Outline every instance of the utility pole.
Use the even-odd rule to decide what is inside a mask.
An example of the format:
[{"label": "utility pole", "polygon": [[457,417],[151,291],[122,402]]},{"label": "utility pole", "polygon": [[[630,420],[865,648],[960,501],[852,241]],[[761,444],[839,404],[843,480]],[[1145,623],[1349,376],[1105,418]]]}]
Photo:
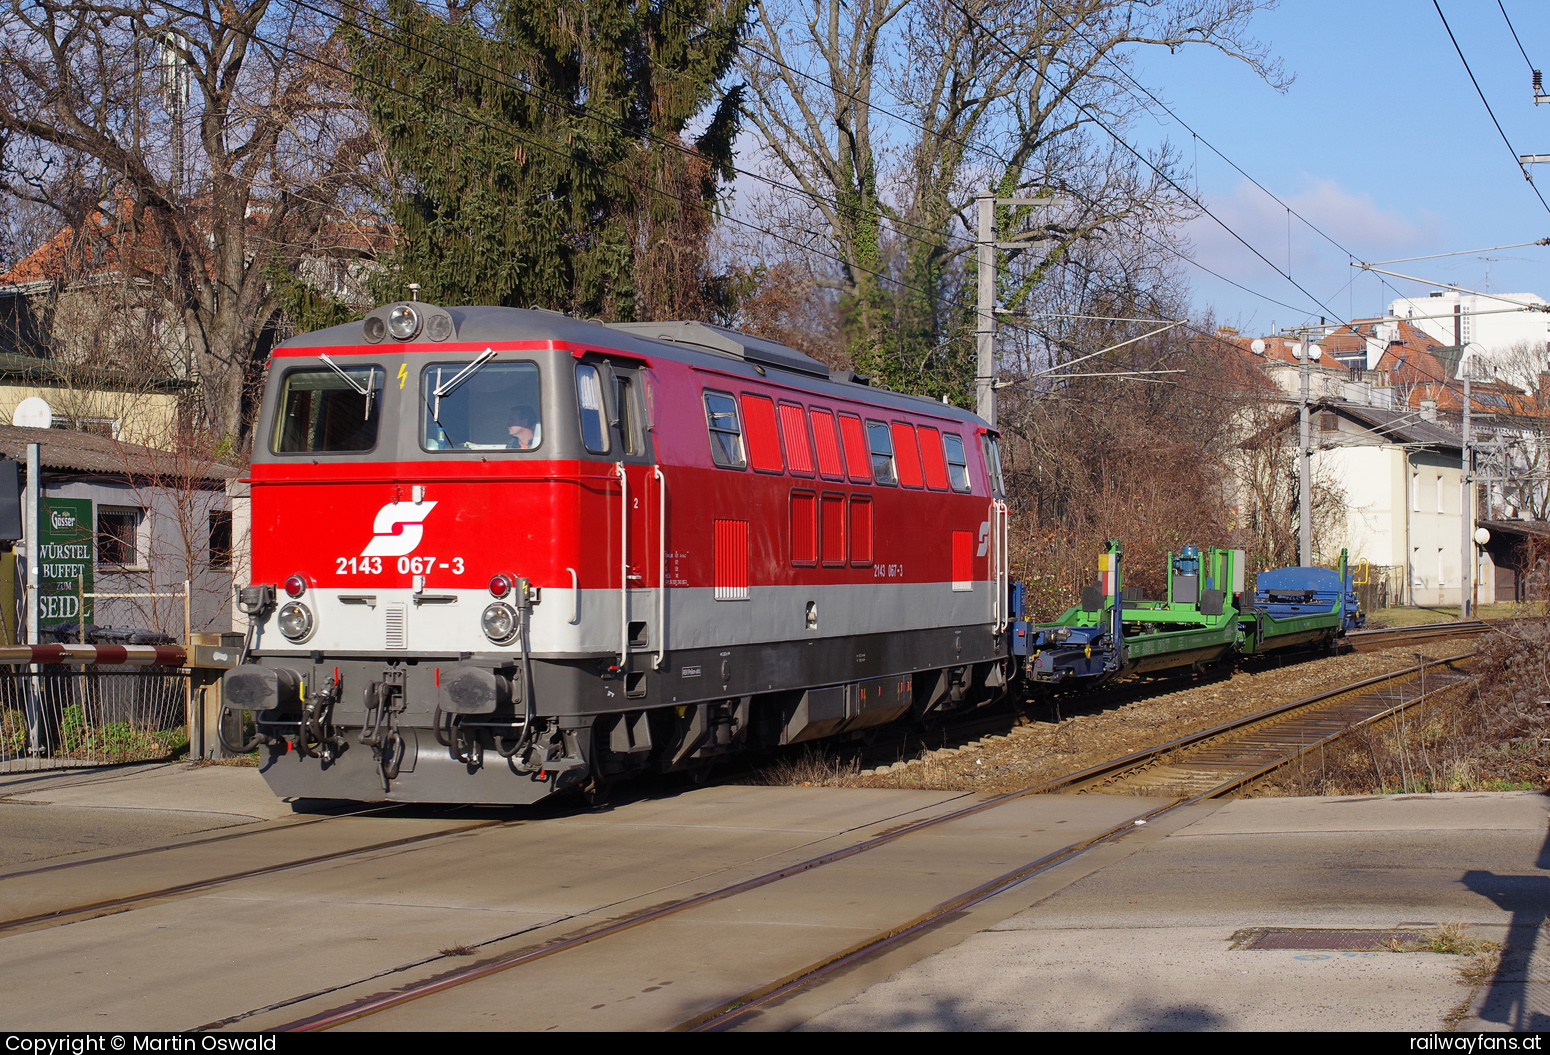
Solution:
[{"label": "utility pole", "polygon": [[1310,380],[1309,367],[1313,344],[1310,332],[1300,344],[1301,350],[1300,383],[1301,388],[1300,413],[1299,484],[1299,566],[1312,567],[1311,544],[1312,526],[1310,404]]},{"label": "utility pole", "polygon": [[976,373],[976,413],[994,428],[996,424],[996,403],[995,390],[996,372],[994,350],[996,323],[994,312],[996,247],[994,241],[994,214],[996,199],[987,192],[978,196],[978,246],[977,250],[978,294],[976,325],[977,360]]},{"label": "utility pole", "polygon": [[1463,382],[1463,405],[1461,423],[1461,590],[1460,619],[1470,619],[1473,611],[1474,565],[1474,539],[1473,491],[1470,437],[1471,421],[1470,367],[1467,358],[1467,347],[1461,347],[1459,372]]},{"label": "utility pole", "polygon": [[995,307],[997,253],[1001,250],[1028,250],[1032,243],[1046,240],[1043,236],[1032,235],[1014,241],[998,242],[995,236],[995,209],[1002,206],[1021,207],[1047,206],[1054,203],[1054,198],[997,198],[989,190],[977,196],[977,245],[978,295],[976,317],[976,413],[993,427],[997,424],[996,405],[997,373],[995,359],[996,311]]}]

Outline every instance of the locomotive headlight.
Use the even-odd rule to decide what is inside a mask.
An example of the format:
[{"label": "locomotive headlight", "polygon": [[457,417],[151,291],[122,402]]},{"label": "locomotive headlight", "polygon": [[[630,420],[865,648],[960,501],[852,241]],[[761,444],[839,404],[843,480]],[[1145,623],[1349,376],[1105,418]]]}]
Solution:
[{"label": "locomotive headlight", "polygon": [[306,578],[299,574],[293,574],[285,580],[284,587],[286,593],[292,598],[299,598],[305,593],[308,584]]},{"label": "locomotive headlight", "polygon": [[280,608],[276,621],[283,635],[289,640],[300,641],[306,638],[313,630],[313,618],[308,608],[303,604],[291,602]]},{"label": "locomotive headlight", "polygon": [[509,641],[515,634],[517,626],[517,618],[515,610],[511,606],[501,603],[497,603],[486,606],[481,617],[482,630],[492,642],[501,643]]},{"label": "locomotive headlight", "polygon": [[417,311],[411,306],[407,304],[401,304],[392,309],[388,317],[388,330],[394,338],[400,340],[409,340],[417,334],[420,328],[421,320]]}]

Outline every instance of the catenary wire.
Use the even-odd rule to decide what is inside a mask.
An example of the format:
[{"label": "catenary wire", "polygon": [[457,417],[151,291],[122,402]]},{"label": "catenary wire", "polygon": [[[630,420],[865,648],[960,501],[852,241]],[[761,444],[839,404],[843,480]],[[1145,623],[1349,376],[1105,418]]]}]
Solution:
[{"label": "catenary wire", "polygon": [[1437,0],[1433,0],[1434,6],[1475,90],[1514,161],[1546,211],[1550,213],[1550,204],[1542,195],[1516,150],[1512,146],[1484,94]]}]

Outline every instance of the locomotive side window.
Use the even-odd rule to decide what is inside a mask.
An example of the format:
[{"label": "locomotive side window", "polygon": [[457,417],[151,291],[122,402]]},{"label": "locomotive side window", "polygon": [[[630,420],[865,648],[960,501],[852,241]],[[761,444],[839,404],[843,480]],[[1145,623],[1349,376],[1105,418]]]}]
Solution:
[{"label": "locomotive side window", "polygon": [[970,493],[971,485],[962,438],[957,433],[947,433],[942,436],[946,454],[949,478],[953,490],[963,493]]},{"label": "locomotive side window", "polygon": [[746,467],[746,461],[736,401],[732,396],[706,390],[703,394],[712,457],[715,464],[724,467],[742,469]]},{"label": "locomotive side window", "polygon": [[742,408],[747,429],[750,463],[757,472],[781,473],[784,469],[773,400],[768,397],[745,393],[742,397]]},{"label": "locomotive side window", "polygon": [[487,362],[481,365],[464,362],[429,363],[422,374],[421,391],[423,413],[421,443],[424,450],[533,450],[541,444],[543,431],[540,415],[540,380],[538,366],[529,362]]},{"label": "locomotive side window", "polygon": [[354,366],[337,371],[330,369],[295,370],[285,375],[271,447],[275,453],[346,452],[370,451],[376,445],[380,421],[381,390],[386,373],[381,366]]},{"label": "locomotive side window", "polygon": [[984,450],[989,478],[993,494],[998,497],[1005,497],[1005,488],[999,452],[999,443],[997,437],[986,433],[983,437]]},{"label": "locomotive side window", "polygon": [[630,378],[615,376],[615,394],[616,422],[623,450],[628,454],[641,454],[644,446],[639,429],[639,415],[636,401],[635,388]]},{"label": "locomotive side window", "polygon": [[581,363],[576,366],[576,388],[582,438],[586,449],[593,453],[606,453],[609,447],[607,429],[603,410],[602,387],[597,368],[591,364]]},{"label": "locomotive side window", "polygon": [[872,482],[866,437],[861,420],[857,416],[841,413],[840,418],[841,432],[843,440],[845,462],[848,473],[853,481],[864,483]]},{"label": "locomotive side window", "polygon": [[867,420],[866,425],[868,448],[870,453],[872,473],[877,483],[891,486],[897,483],[892,442],[888,425],[882,422]]},{"label": "locomotive side window", "polygon": [[780,424],[790,471],[796,475],[812,476],[814,470],[813,459],[807,431],[806,416],[801,406],[782,402],[778,408]]},{"label": "locomotive side window", "polygon": [[921,425],[918,429],[918,435],[926,486],[934,490],[947,490],[949,486],[947,468],[944,458],[941,435],[936,428]]},{"label": "locomotive side window", "polygon": [[843,480],[843,470],[839,440],[833,413],[827,409],[813,408],[810,412],[810,416],[818,461],[819,473],[826,478]]},{"label": "locomotive side window", "polygon": [[906,488],[921,488],[923,484],[920,457],[914,427],[904,422],[893,422],[891,428],[895,449],[897,453],[897,467],[900,483]]}]

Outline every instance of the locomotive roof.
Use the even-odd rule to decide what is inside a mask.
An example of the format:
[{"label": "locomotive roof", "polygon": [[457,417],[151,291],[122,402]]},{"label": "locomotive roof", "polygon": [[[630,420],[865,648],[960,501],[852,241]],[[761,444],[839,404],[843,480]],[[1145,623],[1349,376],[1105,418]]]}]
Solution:
[{"label": "locomotive roof", "polygon": [[[767,367],[836,386],[864,388],[864,393],[844,393],[849,397],[982,424],[977,414],[923,397],[869,387],[865,379],[848,371],[834,371],[818,360],[778,342],[728,329],[694,321],[671,321],[644,323],[610,323],[581,319],[554,311],[493,306],[474,306],[440,309],[425,302],[415,302],[429,309],[445,311],[455,322],[455,341],[496,343],[515,339],[544,340],[609,346],[624,351],[693,363],[708,355],[745,364],[762,374]],[[362,323],[352,322],[297,336],[282,343],[287,348],[321,348],[363,344]],[[418,339],[401,344],[384,342],[384,346],[432,352],[436,344]],[[388,304],[371,313],[379,316],[396,305]]]}]

